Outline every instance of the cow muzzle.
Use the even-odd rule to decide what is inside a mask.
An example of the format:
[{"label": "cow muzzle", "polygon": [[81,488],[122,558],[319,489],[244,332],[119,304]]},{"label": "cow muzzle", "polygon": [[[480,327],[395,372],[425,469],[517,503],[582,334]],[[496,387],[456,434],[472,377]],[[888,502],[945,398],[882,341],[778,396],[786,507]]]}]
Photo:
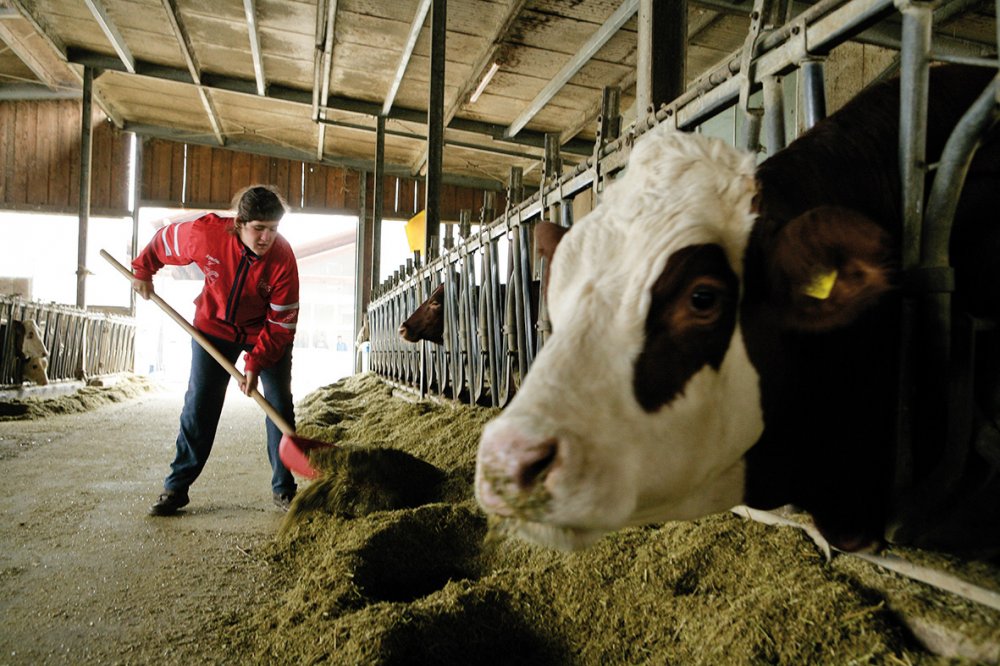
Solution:
[{"label": "cow muzzle", "polygon": [[534,438],[499,423],[487,427],[481,439],[477,464],[476,485],[477,498],[484,510],[501,516],[533,518],[544,512],[544,507],[550,499],[550,493],[546,482],[558,470],[560,463],[558,440],[554,437]]}]

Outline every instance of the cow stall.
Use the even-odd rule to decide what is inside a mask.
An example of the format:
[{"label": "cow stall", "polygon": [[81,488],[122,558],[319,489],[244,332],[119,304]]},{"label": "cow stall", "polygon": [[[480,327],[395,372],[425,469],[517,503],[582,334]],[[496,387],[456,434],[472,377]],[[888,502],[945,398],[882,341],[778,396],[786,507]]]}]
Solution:
[{"label": "cow stall", "polygon": [[[75,388],[87,382],[133,371],[135,324],[132,317],[83,309],[67,305],[27,301],[19,297],[0,296],[0,389],[6,397],[21,397],[39,392],[39,388],[51,383],[53,389],[58,387]],[[36,337],[36,345],[25,344],[25,332]]]}]

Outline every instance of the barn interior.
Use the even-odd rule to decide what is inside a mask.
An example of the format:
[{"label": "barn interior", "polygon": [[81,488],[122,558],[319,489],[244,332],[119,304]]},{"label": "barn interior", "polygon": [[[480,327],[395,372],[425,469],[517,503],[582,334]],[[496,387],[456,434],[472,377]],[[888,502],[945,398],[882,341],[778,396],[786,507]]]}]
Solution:
[{"label": "barn interior", "polygon": [[[918,166],[904,178],[911,201],[928,167],[920,161],[921,74],[933,61],[997,69],[998,4],[992,0],[582,0],[313,0],[0,0],[0,312],[0,462],[11,481],[3,500],[5,626],[0,644],[12,663],[52,662],[267,663],[1000,663],[1000,571],[996,559],[896,547],[865,556],[825,554],[797,527],[808,516],[736,515],[623,530],[585,553],[546,552],[502,533],[477,509],[470,487],[479,430],[515,396],[546,336],[529,294],[546,270],[533,248],[532,229],[541,219],[570,227],[598,204],[643,133],[661,124],[714,136],[767,158],[874,83],[900,75],[913,95],[901,109],[901,151]],[[144,514],[170,456],[191,338],[152,304],[141,301],[99,254],[103,248],[126,264],[166,224],[231,209],[235,193],[256,182],[275,186],[289,205],[282,232],[292,242],[303,278],[303,308],[294,351],[299,433],[344,446],[315,456],[321,479],[307,482],[287,517],[255,509],[237,470],[259,467],[259,409],[232,396],[225,409],[232,443],[210,483],[240,499],[233,507],[216,498],[163,527]],[[441,284],[476,285],[449,305],[452,335],[441,345],[400,340],[398,326]],[[202,275],[187,266],[158,278],[157,290],[190,321]],[[15,324],[33,324],[45,348],[32,368]],[[135,460],[107,473],[130,437]],[[72,564],[74,542],[88,558],[103,565]],[[174,602],[162,597],[166,586],[186,587]],[[200,568],[189,589],[181,568]]]}]

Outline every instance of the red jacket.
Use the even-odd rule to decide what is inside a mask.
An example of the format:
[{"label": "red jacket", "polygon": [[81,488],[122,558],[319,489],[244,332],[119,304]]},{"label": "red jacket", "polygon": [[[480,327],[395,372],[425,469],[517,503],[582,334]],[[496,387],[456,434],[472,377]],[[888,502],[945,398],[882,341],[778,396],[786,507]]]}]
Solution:
[{"label": "red jacket", "polygon": [[234,223],[233,218],[207,214],[193,221],[170,224],[160,230],[132,263],[134,274],[139,280],[149,280],[162,266],[197,264],[206,277],[203,290],[196,300],[195,328],[211,336],[253,346],[246,356],[245,367],[247,371],[257,372],[274,364],[293,342],[299,308],[298,296],[299,284],[296,261],[289,243],[279,235],[267,253],[261,258],[243,244],[238,236],[229,231]]}]

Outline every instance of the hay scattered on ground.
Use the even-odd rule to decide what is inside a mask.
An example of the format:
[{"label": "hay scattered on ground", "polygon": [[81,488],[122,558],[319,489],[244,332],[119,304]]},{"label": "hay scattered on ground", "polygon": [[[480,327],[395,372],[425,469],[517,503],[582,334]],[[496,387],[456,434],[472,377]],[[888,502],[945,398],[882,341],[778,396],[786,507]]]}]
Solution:
[{"label": "hay scattered on ground", "polygon": [[87,412],[112,403],[116,403],[135,398],[153,389],[153,384],[146,377],[135,375],[124,376],[112,386],[83,386],[71,394],[48,397],[32,397],[0,401],[0,421],[21,420],[33,420],[55,415]]},{"label": "hay scattered on ground", "polygon": [[[478,509],[471,494],[478,432],[497,410],[403,401],[373,375],[363,374],[316,391],[299,406],[299,434],[341,446],[312,459],[328,475],[302,490],[267,558],[286,581],[286,593],[236,623],[233,640],[247,660],[279,664],[341,663],[346,664],[624,664],[647,663],[706,664],[906,664],[989,663],[991,646],[1000,645],[1000,613],[900,577],[861,560],[840,556],[828,563],[811,541],[795,528],[763,526],[725,513],[701,520],[622,530],[583,552],[565,553],[539,548],[506,535]],[[923,552],[924,564],[940,564],[1000,591],[1000,573],[992,563],[962,562]],[[913,634],[926,636],[926,626],[967,642],[959,652],[974,658],[963,663],[934,656]]]}]

